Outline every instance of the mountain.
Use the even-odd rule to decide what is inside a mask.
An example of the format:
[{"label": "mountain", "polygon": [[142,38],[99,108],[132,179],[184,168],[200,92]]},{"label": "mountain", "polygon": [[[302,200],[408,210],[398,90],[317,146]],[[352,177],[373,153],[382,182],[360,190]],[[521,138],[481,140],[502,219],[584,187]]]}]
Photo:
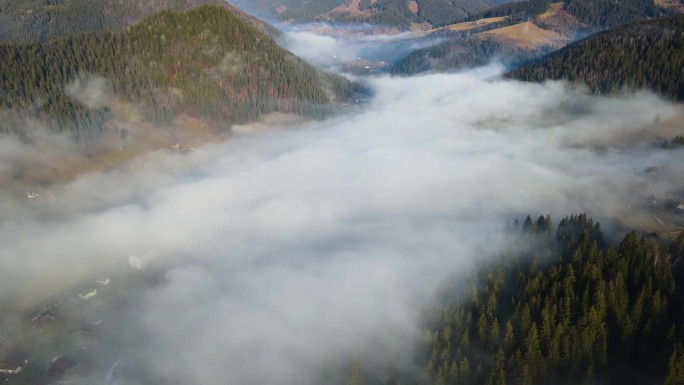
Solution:
[{"label": "mountain", "polygon": [[[558,4],[566,12],[576,17],[579,21],[596,30],[611,28],[636,21],[661,16],[672,11],[673,5],[662,1],[640,0],[628,0],[617,2],[610,0],[564,0],[560,1],[548,0],[531,0],[522,2],[502,5],[473,16],[469,20],[473,20],[503,16],[512,16],[517,19],[535,17],[545,13],[551,4]],[[673,0],[683,3],[681,0]]]},{"label": "mountain", "polygon": [[567,80],[586,84],[593,92],[608,93],[619,91],[625,88],[632,89],[648,88],[666,97],[682,101],[684,97],[684,14],[664,18],[635,23],[595,35],[570,45],[535,62],[506,74],[507,77],[526,81]]},{"label": "mountain", "polygon": [[203,5],[213,5],[225,7],[244,20],[249,22],[265,33],[272,35],[276,34],[277,30],[265,23],[229,5],[224,0],[161,0],[139,1],[103,0],[0,0],[0,42],[24,42],[45,41],[84,32],[119,31],[136,23],[145,17],[164,10],[183,11]]},{"label": "mountain", "polygon": [[347,99],[353,85],[344,78],[320,72],[281,47],[241,16],[222,6],[202,6],[185,12],[163,11],[147,17],[124,31],[79,34],[43,43],[5,43],[0,47],[0,105],[3,118],[0,122],[0,133],[13,133],[23,137],[30,136],[30,130],[24,122],[26,118],[36,118],[52,132],[67,132],[81,141],[90,142],[112,135],[126,139],[131,128],[118,125],[117,114],[139,111],[143,120],[162,127],[174,127],[180,119],[199,119],[207,129],[219,130],[232,124],[252,121],[271,112],[289,113],[319,117]]},{"label": "mountain", "polygon": [[403,60],[395,64],[391,72],[397,74],[410,74],[432,70],[458,69],[470,66],[484,64],[494,59],[498,59],[509,65],[514,66],[558,49],[580,37],[627,23],[673,14],[683,9],[677,6],[681,0],[674,0],[677,4],[659,1],[654,3],[650,0],[629,0],[618,2],[607,0],[566,0],[555,2],[551,0],[531,0],[501,5],[469,17],[463,22],[447,25],[427,31],[430,34],[443,37],[447,41],[440,45],[416,51]]},{"label": "mountain", "polygon": [[457,70],[484,65],[495,59],[512,66],[541,56],[563,46],[574,39],[578,31],[586,30],[586,26],[566,10],[564,3],[553,3],[549,0],[530,0],[502,5],[472,16],[461,22],[432,29],[426,32],[431,36],[439,36],[445,41],[440,44],[414,51],[391,67],[390,72],[397,75],[410,75],[422,72]]},{"label": "mountain", "polygon": [[267,17],[302,22],[318,20],[347,23],[365,23],[407,29],[412,28],[428,28],[435,25],[442,25],[458,21],[502,3],[510,2],[510,0],[409,0],[312,0],[308,1],[298,0],[232,0],[234,4]]}]

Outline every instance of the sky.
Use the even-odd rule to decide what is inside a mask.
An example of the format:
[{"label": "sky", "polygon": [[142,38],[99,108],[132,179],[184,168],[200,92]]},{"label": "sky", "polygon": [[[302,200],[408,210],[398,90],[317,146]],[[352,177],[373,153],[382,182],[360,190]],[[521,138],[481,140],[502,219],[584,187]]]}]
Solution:
[{"label": "sky", "polygon": [[[356,360],[378,365],[410,362],[411,348],[420,334],[417,324],[421,308],[430,305],[439,286],[503,251],[506,245],[502,231],[507,221],[550,214],[556,223],[562,216],[583,212],[608,221],[652,194],[662,197],[680,189],[684,160],[675,152],[652,148],[656,122],[672,119],[681,109],[646,92],[608,98],[593,96],[559,81],[533,85],[500,79],[502,68],[496,64],[458,74],[433,74],[408,78],[377,77],[366,79],[374,94],[369,103],[328,119],[282,126],[275,122],[235,127],[232,139],[181,155],[167,149],[146,155],[120,169],[88,174],[57,189],[50,203],[7,209],[0,221],[0,302],[10,300],[58,283],[88,281],[104,275],[125,282],[127,274],[143,274],[144,280],[130,287],[128,311],[102,310],[103,321],[118,324],[113,356],[132,360],[136,369],[124,383],[227,384],[317,384],[325,368],[335,368]],[[80,97],[94,92],[88,85],[73,83],[73,93]],[[0,141],[0,149],[8,154],[13,145]]]}]

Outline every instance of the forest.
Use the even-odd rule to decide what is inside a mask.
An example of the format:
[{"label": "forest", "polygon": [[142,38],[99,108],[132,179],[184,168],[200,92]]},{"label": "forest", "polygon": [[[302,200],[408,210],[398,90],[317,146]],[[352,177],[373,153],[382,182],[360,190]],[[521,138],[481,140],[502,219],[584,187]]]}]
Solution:
[{"label": "forest", "polygon": [[[236,4],[269,16],[284,20],[309,21],[316,19],[325,20],[330,17],[336,22],[365,23],[409,29],[411,23],[427,22],[434,25],[452,23],[460,20],[491,7],[491,2],[484,0],[417,0],[418,8],[418,13],[414,14],[409,11],[407,1],[401,0],[360,0],[359,9],[363,14],[342,12],[330,15],[331,10],[346,3],[340,0],[322,0],[312,1],[290,0],[281,1],[269,0],[256,0],[252,1],[238,0]],[[510,0],[499,0],[499,2],[506,2]]]},{"label": "forest", "polygon": [[[593,32],[613,28],[625,24],[666,15],[673,13],[648,0],[631,0],[616,2],[609,0],[563,0],[563,8],[587,26],[587,30]],[[509,16],[510,23],[516,23],[539,15],[545,12],[551,4],[557,2],[553,0],[529,0],[504,4],[471,16],[466,20],[471,21],[483,18]]]},{"label": "forest", "polygon": [[[518,48],[512,44],[501,43],[487,39],[479,38],[477,34],[490,30],[526,22],[531,20],[543,29],[552,29],[536,17],[547,11],[554,1],[550,0],[529,0],[504,4],[467,17],[461,21],[474,21],[486,18],[506,17],[506,19],[474,28],[465,32],[446,34],[447,41],[438,45],[414,51],[392,66],[389,72],[399,75],[412,75],[421,72],[455,70],[484,65],[495,59],[499,60],[506,66],[515,68],[526,64],[552,51],[555,47],[544,47],[534,50]],[[615,27],[631,22],[653,18],[669,12],[646,0],[631,0],[618,4],[608,1],[565,0],[563,6],[564,10],[577,18],[581,26],[570,34],[580,36]],[[565,61],[566,65],[577,65],[576,60]],[[455,21],[441,20],[442,26]],[[633,76],[635,72],[627,72],[626,77]],[[605,66],[603,71],[614,73]],[[586,54],[593,55],[593,51]],[[668,49],[664,47],[655,49]]]},{"label": "forest", "polygon": [[506,384],[610,383],[639,384],[644,382],[674,384],[684,382],[684,318],[681,288],[683,278],[676,262],[683,256],[684,233],[675,242],[666,242],[630,232],[616,248],[608,245],[598,223],[583,215],[563,218],[554,232],[550,217],[539,217],[535,222],[528,216],[519,228],[515,223],[510,231],[521,231],[521,237],[507,258],[492,261],[469,282],[467,298],[456,300],[433,311],[426,321],[427,330],[424,350],[428,358],[426,368],[434,376],[436,384]]},{"label": "forest", "polygon": [[400,26],[407,29],[413,21],[419,23],[424,22],[434,25],[444,25],[454,23],[462,20],[473,14],[478,13],[490,7],[489,4],[480,0],[455,1],[453,0],[417,0],[418,10],[417,15],[413,15],[408,9],[405,1],[387,0],[379,0],[375,2],[366,1],[365,9],[371,10],[375,13],[371,16],[365,19],[367,23]]},{"label": "forest", "polygon": [[649,0],[633,0],[617,2],[609,0],[568,0],[565,8],[574,15],[582,22],[593,27],[596,30],[601,30],[613,28],[622,25],[642,20],[666,15],[670,12],[658,6],[656,2]]},{"label": "forest", "polygon": [[142,2],[107,0],[0,0],[0,42],[45,42],[58,38],[85,32],[119,31],[136,23],[145,17],[164,10],[171,10],[180,12],[204,5],[214,5],[228,8],[239,16],[255,25],[263,32],[271,34],[276,33],[275,29],[260,21],[245,14],[221,0],[153,0]]},{"label": "forest", "polygon": [[518,21],[539,15],[547,10],[550,4],[555,1],[550,0],[528,0],[526,1],[504,4],[474,15],[468,18],[467,21],[475,21],[483,18],[500,17],[507,16],[511,19]]},{"label": "forest", "polygon": [[390,71],[393,75],[410,76],[421,72],[459,70],[486,65],[496,58],[500,60],[504,65],[514,66],[532,59],[549,51],[547,50],[528,50],[506,45],[490,39],[469,39],[466,33],[461,33],[462,39],[455,39],[427,48],[415,50],[399,61],[391,66]]},{"label": "forest", "polygon": [[25,135],[25,126],[17,123],[26,116],[39,116],[52,131],[68,132],[78,140],[90,141],[98,138],[111,114],[107,105],[94,108],[68,92],[75,81],[86,83],[93,78],[105,78],[106,91],[126,102],[142,104],[149,120],[169,125],[179,113],[198,116],[225,126],[254,120],[263,114],[275,111],[313,116],[321,116],[331,110],[333,103],[345,101],[352,87],[351,83],[340,76],[324,74],[277,45],[274,41],[224,7],[205,6],[182,13],[165,11],[149,17],[125,31],[117,32],[85,33],[56,40],[46,43],[14,43],[0,45],[0,56],[9,60],[0,61],[0,106],[10,112],[0,124],[0,132]]},{"label": "forest", "polygon": [[[556,228],[550,216],[529,217],[506,226],[511,240],[505,252],[486,261],[474,273],[461,273],[438,294],[438,305],[425,309],[422,318],[423,339],[414,360],[422,372],[409,372],[390,368],[390,383],[522,385],[545,384],[658,384],[671,385],[684,383],[684,274],[680,260],[684,255],[684,232],[675,239],[664,239],[630,232],[615,246],[604,234],[599,223],[583,214],[562,218]],[[356,362],[350,371],[348,384],[375,383],[379,380],[363,370],[363,362]]]},{"label": "forest", "polygon": [[586,84],[592,92],[604,94],[636,89],[647,88],[670,99],[684,100],[684,14],[635,23],[595,35],[570,45],[543,58],[506,74],[506,77],[527,81],[564,80]]}]

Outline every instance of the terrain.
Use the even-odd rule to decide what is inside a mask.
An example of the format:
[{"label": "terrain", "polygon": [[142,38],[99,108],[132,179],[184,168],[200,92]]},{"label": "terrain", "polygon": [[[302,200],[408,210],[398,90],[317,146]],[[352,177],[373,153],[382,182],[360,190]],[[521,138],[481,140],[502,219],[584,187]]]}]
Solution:
[{"label": "terrain", "polygon": [[277,30],[265,23],[245,13],[221,0],[156,0],[144,2],[109,0],[62,0],[58,1],[42,0],[0,0],[0,42],[44,42],[57,38],[85,32],[119,31],[133,25],[145,17],[164,10],[183,11],[203,5],[212,5],[224,7],[256,27],[261,31],[272,36],[277,35]]},{"label": "terrain", "polygon": [[[639,384],[646,383],[677,384],[684,380],[682,289],[684,271],[677,263],[684,255],[684,234],[670,242],[630,233],[616,244],[606,241],[600,225],[584,214],[561,219],[556,229],[548,216],[532,220],[529,216],[523,221],[511,225],[511,233],[522,235],[506,254],[491,261],[474,273],[456,278],[442,288],[440,305],[428,310],[423,318],[424,336],[419,357],[432,384],[507,384],[608,383]],[[392,383],[402,383],[411,375],[395,371]]]},{"label": "terrain", "polygon": [[529,81],[566,80],[586,85],[591,91],[604,94],[630,90],[648,89],[667,98],[684,101],[684,15],[680,15],[648,21],[635,23],[595,35],[570,45],[537,61],[505,74],[509,78]]},{"label": "terrain", "polygon": [[[44,133],[65,135],[76,140],[84,156],[98,158],[91,165],[123,159],[146,148],[186,148],[204,139],[227,133],[231,125],[255,121],[273,113],[321,117],[345,103],[352,92],[352,84],[342,77],[321,72],[282,48],[241,16],[224,7],[205,6],[184,12],[164,11],[148,17],[124,31],[79,34],[44,43],[7,43],[0,45],[0,55],[5,58],[0,65],[0,102],[3,117],[0,132],[14,136],[29,144],[45,139]],[[48,175],[34,176],[24,161],[18,161],[6,174],[12,181],[40,185],[52,179]],[[62,170],[73,169],[68,163],[54,169],[54,174],[68,176]]]},{"label": "terrain", "polygon": [[283,1],[265,0],[250,1],[234,0],[235,5],[264,16],[280,20],[300,22],[323,21],[358,24],[381,25],[407,30],[413,28],[429,28],[434,25],[442,25],[460,20],[499,4],[509,2],[509,0],[504,0],[493,2],[486,0],[418,0],[414,1],[384,0],[316,0],[312,1],[290,0]]},{"label": "terrain", "polygon": [[[283,33],[229,5],[205,0],[134,2],[64,0],[0,2],[9,41],[0,44],[0,242],[0,379],[9,384],[176,384],[489,385],[684,384],[684,104],[684,17],[680,0],[564,1],[491,2],[358,0],[338,1],[244,0],[238,4],[261,9],[286,22]],[[415,50],[396,64],[385,58]],[[320,69],[355,73],[349,79]],[[299,19],[323,23],[295,25]]]},{"label": "terrain", "polygon": [[469,17],[466,21],[435,28],[426,32],[432,35],[444,36],[446,41],[439,45],[418,50],[394,64],[390,71],[399,75],[408,75],[428,71],[456,70],[477,65],[483,65],[493,60],[499,60],[511,67],[518,66],[525,62],[556,50],[580,38],[605,29],[613,28],[628,23],[653,18],[678,12],[677,8],[659,3],[642,0],[632,0],[618,4],[607,1],[590,2],[578,0],[569,0],[557,2],[546,0],[531,0],[522,2],[501,5]]}]

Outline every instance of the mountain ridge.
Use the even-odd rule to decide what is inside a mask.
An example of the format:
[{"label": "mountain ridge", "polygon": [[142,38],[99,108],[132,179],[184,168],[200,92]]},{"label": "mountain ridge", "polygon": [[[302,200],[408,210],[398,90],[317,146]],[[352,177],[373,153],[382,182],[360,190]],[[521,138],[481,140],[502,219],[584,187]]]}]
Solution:
[{"label": "mountain ridge", "polygon": [[221,0],[153,0],[142,2],[107,0],[0,0],[0,42],[43,42],[84,32],[119,31],[132,26],[146,17],[165,10],[184,11],[204,5],[213,5],[226,8],[264,33],[274,37],[279,33],[277,29],[258,19]]},{"label": "mountain ridge", "polygon": [[673,16],[630,24],[583,39],[527,65],[507,73],[505,77],[526,81],[565,80],[582,83],[588,86],[591,91],[603,94],[619,92],[625,89],[631,90],[647,88],[665,97],[684,102],[684,13]]},{"label": "mountain ridge", "polygon": [[[85,156],[75,169],[116,164],[148,151],[160,148],[187,149],[204,142],[217,140],[230,134],[232,125],[254,122],[274,114],[320,118],[345,105],[357,86],[341,76],[324,73],[278,45],[269,37],[225,7],[206,5],[183,12],[165,11],[149,16],[126,30],[115,32],[90,32],[64,37],[47,42],[0,44],[0,56],[8,59],[0,62],[0,133],[29,144],[42,139],[44,131],[73,139]],[[33,168],[19,163],[10,171],[12,181],[39,184],[75,176],[71,169],[42,163]],[[44,172],[52,168],[59,169],[53,174]]]},{"label": "mountain ridge", "polygon": [[413,52],[390,69],[392,73],[402,75],[438,70],[456,70],[471,66],[483,65],[495,59],[501,60],[507,65],[516,66],[556,50],[579,38],[610,28],[614,28],[629,23],[674,14],[677,10],[645,0],[628,0],[617,7],[612,1],[602,1],[590,2],[583,0],[530,0],[501,5],[472,16],[460,23],[442,26],[427,32],[447,39],[445,43]]},{"label": "mountain ridge", "polygon": [[510,0],[413,0],[409,1],[399,0],[326,0],[311,1],[291,0],[260,0],[254,1],[234,0],[233,3],[239,7],[243,7],[265,17],[288,21],[325,21],[345,23],[364,23],[389,27],[397,27],[404,30],[420,27],[424,24],[431,26],[444,24],[461,20],[499,4],[510,2]]}]

